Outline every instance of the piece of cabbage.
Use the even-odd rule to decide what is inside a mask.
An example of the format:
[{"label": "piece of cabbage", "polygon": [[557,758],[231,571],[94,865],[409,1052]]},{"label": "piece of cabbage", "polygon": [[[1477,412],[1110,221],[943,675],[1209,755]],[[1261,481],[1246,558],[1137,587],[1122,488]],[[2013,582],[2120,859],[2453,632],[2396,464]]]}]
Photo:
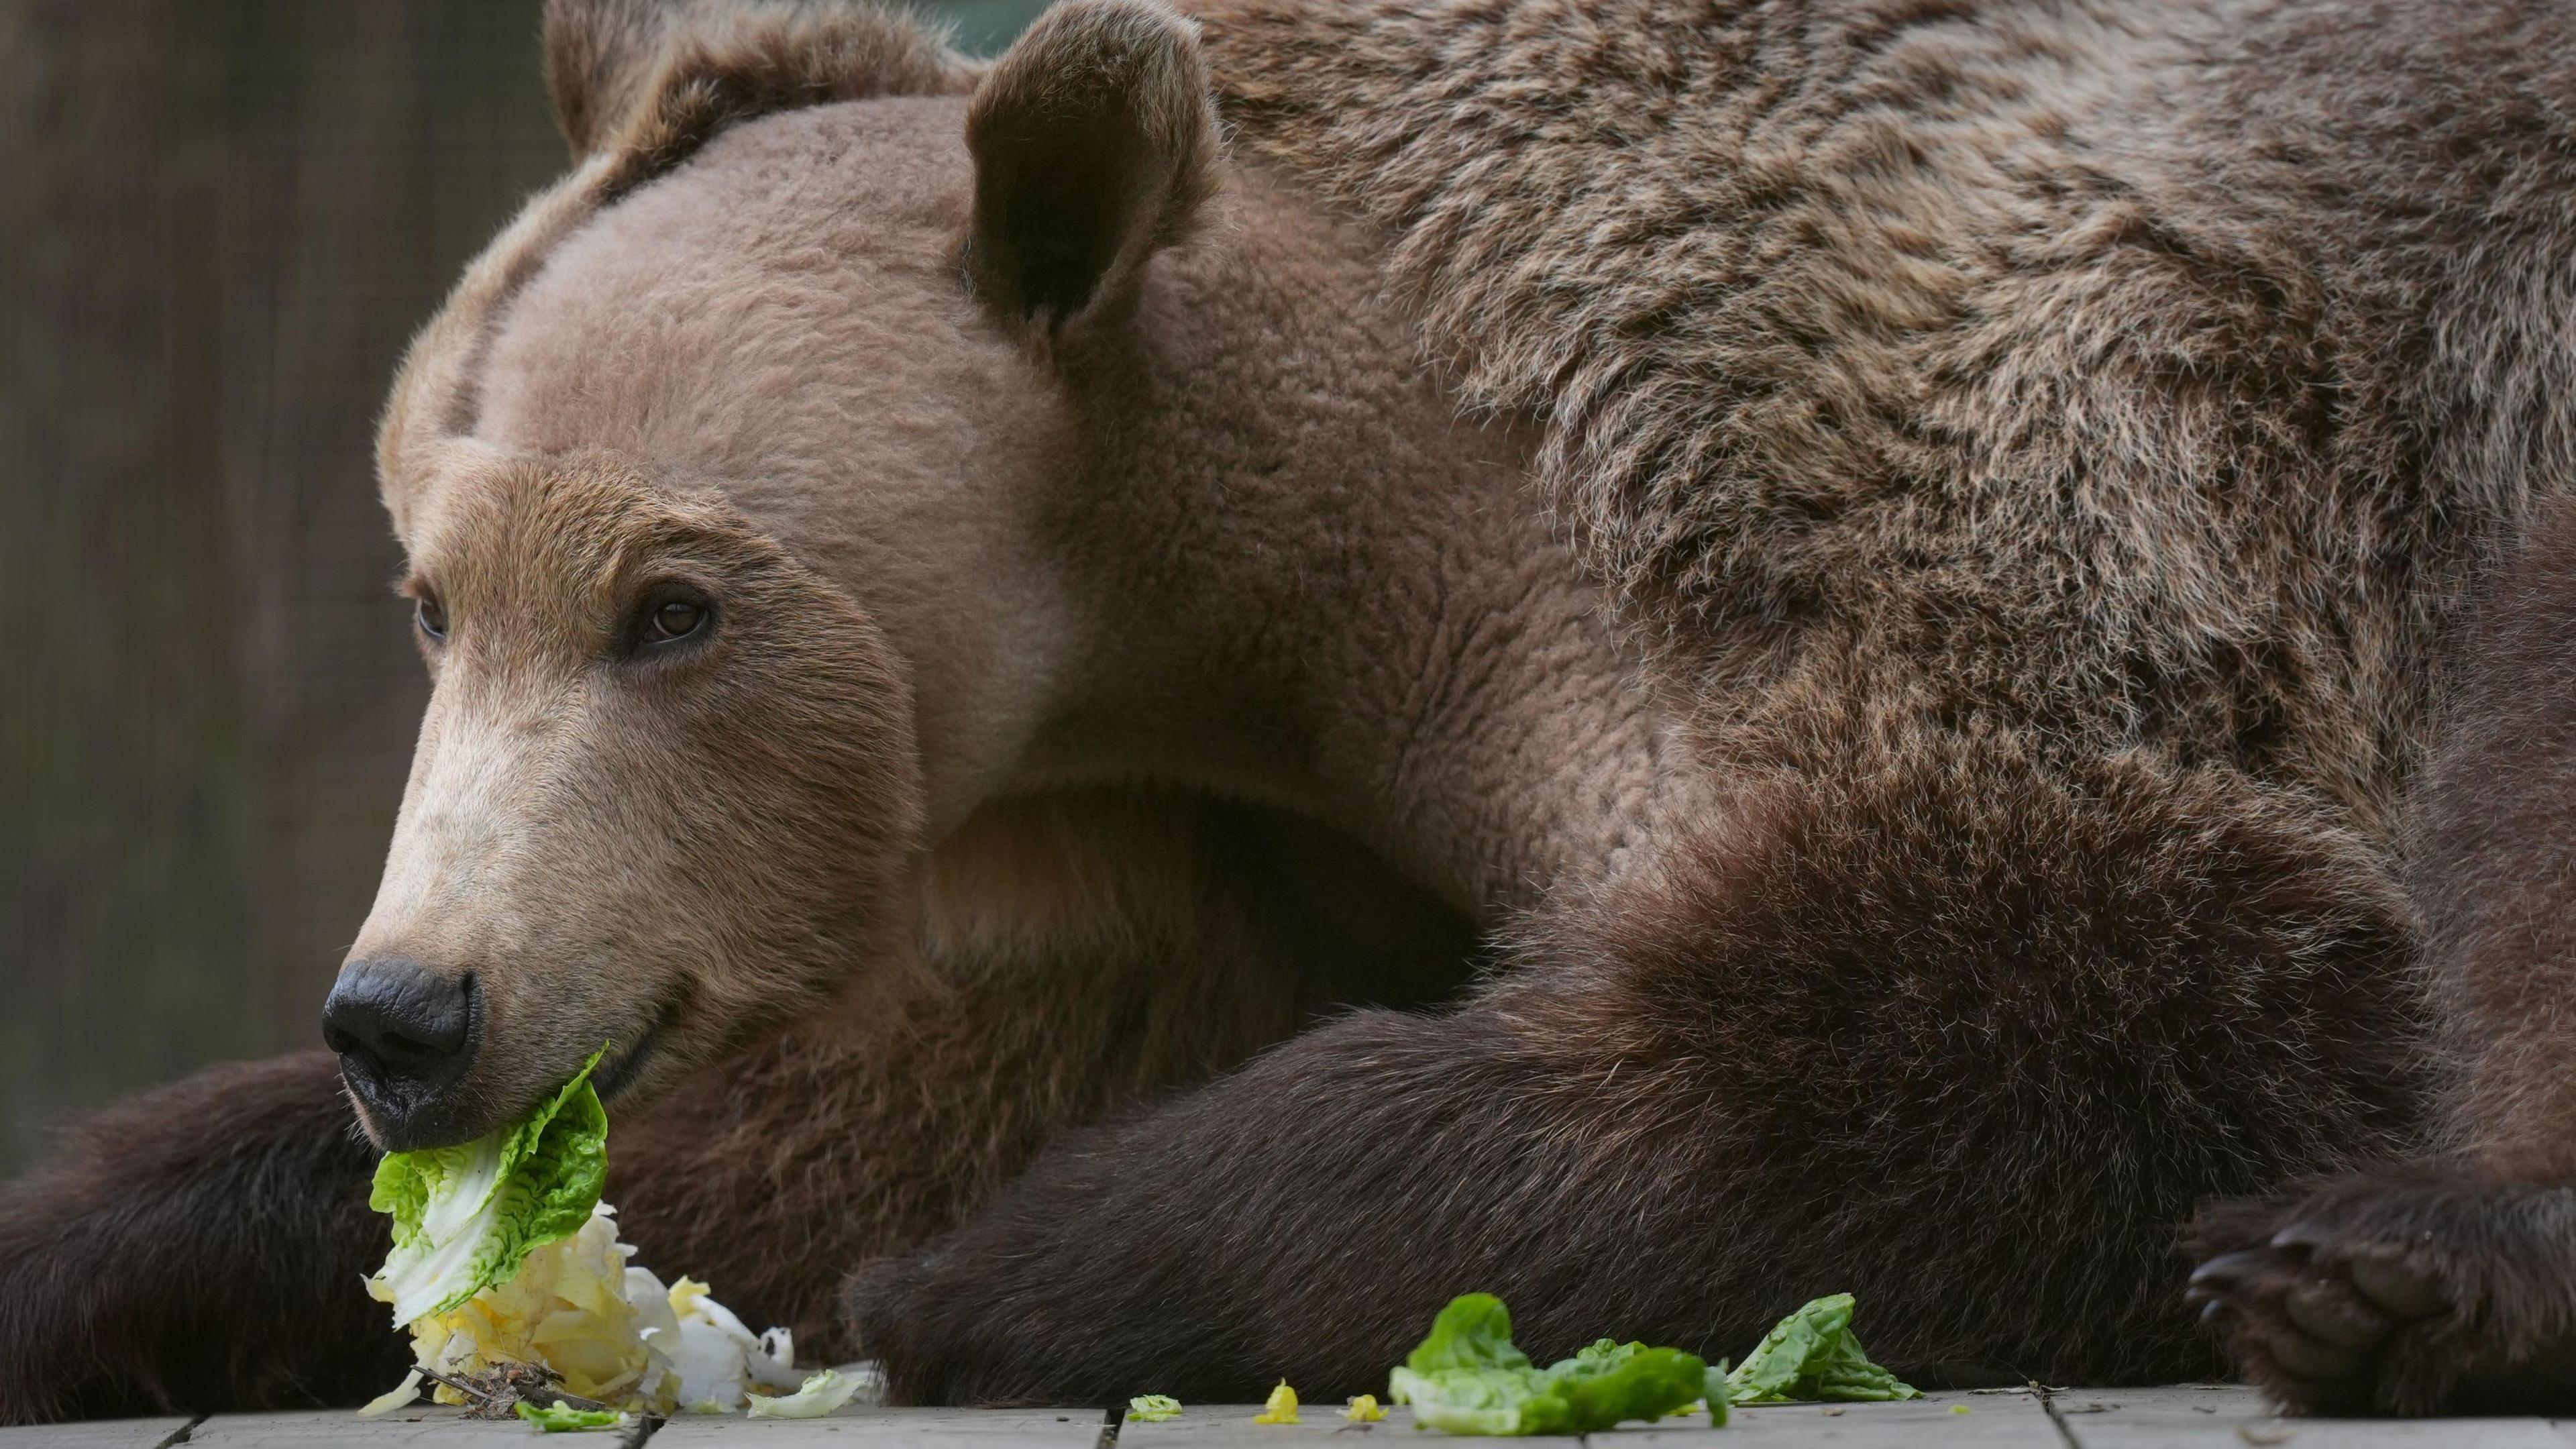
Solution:
[{"label": "piece of cabbage", "polygon": [[1262,1412],[1254,1417],[1253,1423],[1263,1425],[1295,1425],[1300,1423],[1298,1395],[1283,1377],[1269,1395]]},{"label": "piece of cabbage", "polygon": [[592,1430],[615,1427],[627,1422],[631,1416],[615,1411],[577,1409],[559,1400],[552,1404],[541,1406],[527,1400],[521,1400],[513,1407],[517,1416],[547,1433]]},{"label": "piece of cabbage", "polygon": [[854,1375],[847,1376],[828,1368],[807,1378],[796,1392],[776,1397],[748,1395],[750,1417],[811,1418],[827,1415],[846,1405],[862,1386],[862,1380]]},{"label": "piece of cabbage", "polygon": [[1511,1325],[1507,1307],[1493,1295],[1477,1293],[1458,1296],[1441,1312],[1430,1334],[1390,1376],[1390,1398],[1413,1406],[1416,1424],[1457,1434],[1502,1435],[1581,1433],[1607,1429],[1626,1419],[1656,1420],[1704,1396],[1708,1388],[1705,1361],[1682,1351],[1603,1339],[1549,1368],[1539,1369],[1510,1341]]},{"label": "piece of cabbage", "polygon": [[605,1111],[589,1078],[600,1056],[597,1052],[551,1101],[513,1126],[460,1146],[387,1154],[378,1166],[370,1206],[393,1216],[393,1248],[377,1278],[397,1327],[456,1308],[481,1290],[510,1280],[532,1249],[574,1234],[590,1219],[605,1180],[607,1122]]},{"label": "piece of cabbage", "polygon": [[[410,1322],[415,1362],[452,1377],[471,1377],[506,1363],[541,1364],[554,1371],[566,1392],[598,1401],[667,1412],[679,1389],[667,1356],[646,1335],[669,1319],[671,1309],[655,1295],[639,1302],[629,1297],[628,1246],[618,1241],[612,1209],[598,1204],[575,1234],[529,1251],[510,1280],[479,1290],[451,1308]],[[441,1386],[436,1396],[441,1403],[462,1402],[454,1391]]]},{"label": "piece of cabbage", "polygon": [[667,1322],[658,1317],[643,1335],[665,1353],[679,1380],[675,1393],[678,1405],[689,1412],[728,1412],[743,1405],[750,1387],[795,1390],[805,1377],[794,1369],[791,1330],[775,1327],[755,1336],[734,1313],[713,1298],[707,1285],[683,1276],[664,1293],[654,1275],[641,1268],[629,1268],[630,1298],[640,1302],[659,1293],[670,1311]]},{"label": "piece of cabbage", "polygon": [[1149,1394],[1132,1397],[1126,1417],[1131,1420],[1146,1422],[1161,1422],[1180,1418],[1183,1406],[1169,1395]]},{"label": "piece of cabbage", "polygon": [[[787,1329],[756,1336],[700,1283],[684,1277],[667,1289],[653,1273],[630,1262],[636,1250],[618,1240],[613,1208],[599,1201],[606,1165],[606,1116],[589,1079],[597,1055],[565,1087],[522,1122],[464,1147],[388,1155],[379,1168],[372,1204],[394,1216],[394,1250],[367,1288],[411,1333],[416,1364],[452,1377],[469,1377],[508,1363],[543,1365],[575,1396],[664,1415],[680,1407],[729,1413],[743,1404],[750,1386],[791,1388],[800,1383]],[[418,1374],[367,1407],[380,1415],[415,1399]],[[462,1403],[456,1391],[441,1385],[434,1396],[442,1403]]]},{"label": "piece of cabbage", "polygon": [[1813,1401],[1885,1401],[1918,1398],[1920,1392],[1869,1360],[1850,1328],[1856,1307],[1853,1296],[1847,1293],[1815,1299],[1784,1318],[1725,1379],[1726,1396],[1735,1404]]},{"label": "piece of cabbage", "polygon": [[389,1414],[416,1401],[423,1378],[421,1370],[416,1368],[408,1373],[403,1381],[394,1388],[372,1400],[357,1411],[361,1417],[376,1418]]},{"label": "piece of cabbage", "polygon": [[[685,1278],[667,1290],[649,1270],[630,1264],[635,1249],[617,1239],[613,1208],[603,1202],[576,1234],[530,1251],[511,1280],[479,1291],[452,1309],[411,1323],[415,1362],[455,1378],[476,1375],[504,1363],[539,1363],[554,1371],[570,1394],[649,1412],[731,1412],[742,1407],[749,1387],[791,1388],[803,1380],[793,1367],[792,1338],[785,1328],[755,1336],[700,1283]],[[455,1391],[440,1387],[438,1402],[461,1403]]]}]

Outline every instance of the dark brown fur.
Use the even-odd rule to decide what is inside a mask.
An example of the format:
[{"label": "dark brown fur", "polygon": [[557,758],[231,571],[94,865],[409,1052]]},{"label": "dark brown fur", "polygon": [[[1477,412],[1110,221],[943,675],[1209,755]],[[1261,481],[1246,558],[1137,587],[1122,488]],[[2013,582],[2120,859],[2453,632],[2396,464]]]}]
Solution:
[{"label": "dark brown fur", "polygon": [[2215,1209],[2196,1226],[2195,1244],[2215,1256],[2194,1280],[2212,1321],[2227,1331],[2244,1371],[2282,1403],[2308,1410],[2565,1412],[2576,1403],[2576,1049],[2568,1038],[2576,991],[2576,829],[2567,783],[2576,777],[2576,509],[2556,504],[2485,602],[2458,692],[2446,703],[2442,744],[2422,779],[2409,841],[2409,877],[2424,919],[2424,967],[2440,1030],[2442,1156],[2303,1184],[2276,1198]]},{"label": "dark brown fur", "polygon": [[398,1379],[409,1354],[348,1276],[382,1257],[384,1224],[366,1204],[378,1153],[359,1131],[330,1055],[318,1052],[214,1070],[129,1100],[90,1119],[43,1168],[0,1190],[0,1424],[249,1405],[347,1402],[366,1385]]},{"label": "dark brown fur", "polygon": [[[1492,987],[1451,1015],[1361,1014],[1304,1034],[1187,1101],[1065,1142],[932,1259],[884,1265],[852,1287],[860,1333],[919,1399],[1095,1401],[1152,1385],[1185,1397],[1238,1397],[1280,1373],[1312,1397],[1382,1390],[1384,1371],[1449,1296],[1471,1285],[1503,1295],[1532,1354],[1561,1355],[1608,1330],[1725,1353],[1755,1341],[1781,1308],[1838,1289],[1859,1294],[1872,1353],[1934,1381],[2156,1381],[2208,1371],[2208,1350],[2168,1302],[2139,1301],[2141,1285],[2177,1280],[2172,1231],[2202,1192],[2248,1190],[2353,1144],[2354,1122],[2410,1122],[2418,1106],[2414,1043],[2388,1036],[2399,903],[2353,863],[2313,859],[2322,835],[2298,805],[2235,802],[2211,782],[2132,761],[2052,780],[2006,739],[1971,746],[1922,740],[1901,765],[1778,783],[1725,836],[1688,842],[1659,881],[1531,922]],[[2084,1244],[2038,1261],[2034,1243]]]},{"label": "dark brown fur", "polygon": [[[985,1203],[1052,1137],[1156,1093],[1207,1080],[1345,1002],[1430,1003],[1458,985],[1473,937],[1448,910],[1391,881],[1326,833],[1265,811],[1183,797],[1028,803],[975,823],[943,864],[944,871],[1009,870],[1056,878],[1092,912],[1125,895],[1113,919],[1144,927],[1090,939],[1056,937],[1043,959],[957,929],[930,969],[872,979],[831,1021],[767,1045],[715,1074],[711,1090],[685,1090],[618,1134],[610,1195],[633,1242],[652,1245],[650,1261],[705,1277],[745,1316],[794,1326],[801,1354],[820,1363],[858,1355],[829,1265],[855,1265],[949,1229]],[[1105,835],[1131,847],[1116,857],[1098,847]]]}]

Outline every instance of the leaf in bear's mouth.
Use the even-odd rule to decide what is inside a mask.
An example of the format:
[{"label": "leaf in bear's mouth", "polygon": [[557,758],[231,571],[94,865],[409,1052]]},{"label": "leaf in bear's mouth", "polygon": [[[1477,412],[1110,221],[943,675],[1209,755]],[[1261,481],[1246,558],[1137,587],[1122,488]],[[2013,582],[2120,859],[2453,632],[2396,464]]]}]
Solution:
[{"label": "leaf in bear's mouth", "polygon": [[630,1260],[634,1250],[618,1241],[612,1208],[599,1201],[605,1177],[607,1119],[592,1077],[608,1047],[601,1048],[564,1087],[519,1123],[458,1147],[388,1155],[380,1165],[371,1204],[393,1216],[393,1251],[367,1288],[410,1332],[420,1373],[368,1407],[380,1414],[412,1401],[425,1377],[439,1384],[442,1400],[497,1373],[509,1386],[478,1407],[505,1415],[521,1397],[519,1375],[525,1370],[537,1400],[552,1399],[557,1389],[604,1404],[659,1413],[684,1408],[725,1412],[742,1406],[748,1386],[789,1388],[798,1383],[790,1338],[783,1328],[756,1336],[708,1293],[706,1285],[684,1278],[669,1286]]},{"label": "leaf in bear's mouth", "polygon": [[398,1326],[456,1308],[482,1289],[509,1280],[534,1248],[570,1236],[588,1221],[600,1197],[606,1170],[607,1115],[589,1078],[607,1048],[603,1046],[558,1093],[524,1120],[460,1146],[387,1154],[378,1166],[369,1205],[393,1216],[394,1245],[379,1276]]}]

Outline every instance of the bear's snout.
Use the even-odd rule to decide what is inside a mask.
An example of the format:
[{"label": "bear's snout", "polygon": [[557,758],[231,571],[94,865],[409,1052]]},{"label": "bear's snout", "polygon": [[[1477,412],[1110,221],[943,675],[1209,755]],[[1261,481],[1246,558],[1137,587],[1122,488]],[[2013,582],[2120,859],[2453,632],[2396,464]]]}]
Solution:
[{"label": "bear's snout", "polygon": [[438,1137],[449,1093],[471,1067],[480,1042],[480,996],[471,973],[449,979],[406,957],[352,960],[343,967],[324,1005],[323,1030],[326,1045],[339,1055],[343,1078],[361,1105],[377,1138],[389,1148],[431,1144]]}]

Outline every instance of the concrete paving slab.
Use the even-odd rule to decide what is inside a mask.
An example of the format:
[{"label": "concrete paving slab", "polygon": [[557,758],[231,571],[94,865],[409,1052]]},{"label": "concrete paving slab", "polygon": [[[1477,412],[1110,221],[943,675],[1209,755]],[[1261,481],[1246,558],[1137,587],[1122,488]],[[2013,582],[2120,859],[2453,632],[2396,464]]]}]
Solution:
[{"label": "concrete paving slab", "polygon": [[2388,1420],[2295,1419],[2271,1416],[2254,1390],[2236,1385],[2187,1385],[2136,1389],[2069,1389],[2051,1396],[2074,1449],[2324,1449],[2570,1449],[2576,1438],[2548,1420],[2527,1418]]},{"label": "concrete paving slab", "polygon": [[191,1424],[188,1416],[85,1421],[73,1424],[0,1428],[0,1449],[53,1449],[157,1449]]},{"label": "concrete paving slab", "polygon": [[1941,1449],[1991,1446],[1995,1449],[2066,1449],[2063,1438],[2036,1397],[1943,1393],[1895,1403],[1803,1404],[1736,1408],[1726,1429],[1712,1432],[1704,1415],[1653,1426],[1632,1425],[1586,1437],[1591,1449],[1722,1449],[1726,1446],[1832,1445],[1840,1449]]},{"label": "concrete paving slab", "polygon": [[[2270,1416],[2252,1391],[2236,1385],[2185,1385],[2142,1389],[2062,1389],[2050,1393],[1944,1393],[1900,1404],[1800,1405],[1739,1409],[1730,1428],[1714,1432],[1703,1415],[1589,1435],[1582,1449],[1786,1449],[1803,1444],[1850,1449],[2289,1449],[2576,1449],[2576,1426],[2535,1418],[2419,1421],[2282,1419]],[[750,1443],[764,1449],[1244,1449],[1354,1449],[1432,1446],[1438,1439],[1414,1430],[1409,1409],[1391,1405],[1386,1421],[1361,1426],[1342,1419],[1340,1404],[1306,1404],[1296,1426],[1256,1425],[1258,1405],[1187,1405],[1178,1421],[1121,1423],[1114,1446],[1104,1442],[1105,1416],[1100,1408],[980,1410],[853,1407],[817,1420],[754,1420],[741,1416],[681,1416],[657,1427],[646,1442],[654,1449]],[[455,1449],[550,1442],[603,1449],[642,1438],[636,1430],[547,1437],[517,1422],[467,1421],[459,1411],[435,1408],[369,1421],[347,1410],[217,1416],[195,1423],[176,1417],[0,1429],[1,1449],[309,1449],[323,1444],[363,1449]],[[1568,1446],[1569,1438],[1532,1442]]]}]

